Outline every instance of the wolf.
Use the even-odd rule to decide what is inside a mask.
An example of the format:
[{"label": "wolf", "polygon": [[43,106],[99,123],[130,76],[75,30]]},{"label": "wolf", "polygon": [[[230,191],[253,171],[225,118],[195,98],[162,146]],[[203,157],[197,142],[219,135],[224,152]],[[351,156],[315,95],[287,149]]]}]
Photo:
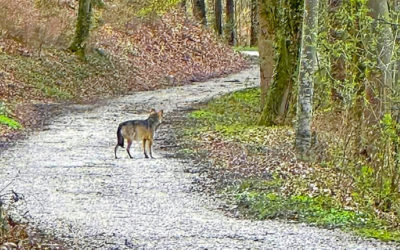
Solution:
[{"label": "wolf", "polygon": [[128,143],[126,150],[130,158],[133,158],[130,153],[130,148],[133,140],[142,141],[143,145],[143,151],[146,158],[150,158],[149,157],[146,151],[146,144],[148,147],[148,151],[151,158],[155,158],[152,155],[152,148],[153,140],[155,132],[162,122],[163,116],[163,109],[157,112],[155,109],[151,109],[150,113],[148,118],[144,120],[131,120],[120,123],[117,130],[117,144],[114,150],[115,155],[115,159],[117,159],[117,150],[118,146],[124,147],[124,140],[126,139]]}]

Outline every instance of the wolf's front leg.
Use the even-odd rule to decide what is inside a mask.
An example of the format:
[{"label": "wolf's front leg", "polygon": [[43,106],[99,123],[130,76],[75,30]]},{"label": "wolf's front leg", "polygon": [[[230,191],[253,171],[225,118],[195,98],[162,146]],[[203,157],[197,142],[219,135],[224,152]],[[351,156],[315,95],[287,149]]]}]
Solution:
[{"label": "wolf's front leg", "polygon": [[146,152],[146,141],[148,140],[144,139],[143,140],[143,150],[145,157],[145,158],[149,158]]},{"label": "wolf's front leg", "polygon": [[130,153],[130,148],[132,144],[132,141],[130,140],[128,140],[128,144],[126,150],[128,154],[131,159],[133,158]]},{"label": "wolf's front leg", "polygon": [[148,140],[149,142],[149,149],[150,157],[154,159],[154,157],[152,155],[152,139]]}]

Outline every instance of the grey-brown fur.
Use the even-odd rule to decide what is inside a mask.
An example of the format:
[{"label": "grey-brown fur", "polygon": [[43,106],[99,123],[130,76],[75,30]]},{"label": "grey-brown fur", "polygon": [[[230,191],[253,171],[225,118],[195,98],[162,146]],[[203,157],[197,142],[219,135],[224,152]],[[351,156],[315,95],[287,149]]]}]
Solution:
[{"label": "grey-brown fur", "polygon": [[146,147],[148,144],[148,150],[151,158],[153,158],[151,149],[152,147],[154,135],[156,130],[161,123],[162,122],[163,110],[157,112],[153,109],[151,109],[149,117],[145,120],[130,120],[119,124],[117,131],[117,137],[118,141],[114,151],[116,160],[117,156],[116,154],[118,146],[124,147],[124,140],[126,139],[128,143],[126,150],[130,158],[133,158],[130,153],[130,148],[133,141],[142,141],[143,145],[143,151],[146,159],[148,156],[146,151]]}]

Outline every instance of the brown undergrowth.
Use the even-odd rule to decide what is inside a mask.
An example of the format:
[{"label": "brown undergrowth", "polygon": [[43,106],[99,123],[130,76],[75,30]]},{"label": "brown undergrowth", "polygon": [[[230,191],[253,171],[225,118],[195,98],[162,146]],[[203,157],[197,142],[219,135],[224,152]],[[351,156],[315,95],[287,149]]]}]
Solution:
[{"label": "brown undergrowth", "polygon": [[[37,123],[31,120],[37,116],[29,114],[34,109],[28,106],[40,103],[57,103],[86,102],[108,97],[127,94],[137,91],[150,90],[175,86],[236,72],[248,66],[247,61],[239,54],[217,39],[213,32],[203,28],[180,11],[174,9],[163,15],[135,16],[135,12],[140,12],[140,6],[130,13],[131,17],[123,24],[109,19],[116,18],[105,14],[107,10],[95,9],[94,27],[88,42],[86,60],[82,61],[66,49],[72,39],[74,26],[69,24],[75,19],[75,10],[68,4],[57,5],[57,1],[36,1],[19,0],[16,2],[0,1],[0,7],[14,10],[0,22],[0,115],[5,115],[19,122],[25,127]],[[16,131],[0,122],[0,134],[4,135]],[[27,10],[30,14],[27,19],[19,19]],[[6,113],[1,107],[6,107]]]}]

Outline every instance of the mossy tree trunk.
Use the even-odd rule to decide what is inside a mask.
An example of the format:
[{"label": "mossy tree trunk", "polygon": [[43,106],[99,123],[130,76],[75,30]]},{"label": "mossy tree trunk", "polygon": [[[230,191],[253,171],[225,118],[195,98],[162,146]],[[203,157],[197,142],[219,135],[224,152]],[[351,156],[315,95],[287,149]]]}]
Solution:
[{"label": "mossy tree trunk", "polygon": [[193,14],[196,20],[202,24],[205,25],[207,25],[206,12],[205,1],[203,0],[194,0],[193,3]]},{"label": "mossy tree trunk", "polygon": [[69,48],[72,52],[74,52],[83,57],[84,57],[85,49],[85,42],[89,35],[90,27],[91,27],[92,11],[92,4],[91,0],[79,0],[79,5],[77,21],[76,25],[75,36],[73,41]]},{"label": "mossy tree trunk", "polygon": [[226,0],[226,14],[225,29],[224,27],[225,33],[225,37],[229,45],[234,46],[236,41],[235,31],[235,27],[234,14],[235,13],[234,8],[234,1],[232,0]]},{"label": "mossy tree trunk", "polygon": [[[259,8],[261,8],[259,17],[260,27],[259,44],[261,76],[261,103],[263,111],[259,120],[259,125],[264,125],[268,126],[285,124],[291,100],[293,84],[295,80],[294,76],[298,66],[298,54],[300,41],[299,38],[301,22],[301,12],[302,8],[301,1],[278,1],[280,0],[269,1],[261,0]],[[264,47],[263,43],[265,43],[264,38],[265,22],[269,23],[270,33],[274,33],[273,39],[270,43],[275,44],[276,52],[272,46],[273,53],[263,54]],[[273,59],[276,66],[274,78],[272,78],[273,73],[271,69],[271,63],[263,64]],[[266,71],[268,74],[267,78],[265,75]],[[271,58],[264,58],[265,55]],[[277,54],[274,59],[274,53]]]},{"label": "mossy tree trunk", "polygon": [[258,44],[260,67],[260,77],[261,99],[261,109],[264,107],[268,89],[271,84],[273,76],[275,51],[274,47],[275,27],[275,13],[277,2],[276,0],[258,0],[259,23],[258,40]]},{"label": "mossy tree trunk", "polygon": [[217,34],[220,36],[222,35],[222,0],[215,0],[214,11],[215,17],[214,24],[214,28]]},{"label": "mossy tree trunk", "polygon": [[319,0],[304,0],[304,9],[301,42],[299,76],[298,81],[299,81],[297,109],[297,120],[296,129],[295,146],[300,155],[301,158],[305,159],[309,152],[311,145],[311,126],[313,114],[313,91],[314,77],[316,62],[316,45],[318,21],[318,4]]},{"label": "mossy tree trunk", "polygon": [[278,64],[276,68],[276,73],[275,78],[273,82],[269,88],[266,95],[264,108],[259,121],[259,125],[265,125],[267,126],[283,124],[284,122],[289,103],[289,95],[292,88],[292,77],[290,71],[294,70],[290,66],[291,56],[289,53],[285,38],[281,38],[280,44],[278,45],[279,49],[279,59]]}]

